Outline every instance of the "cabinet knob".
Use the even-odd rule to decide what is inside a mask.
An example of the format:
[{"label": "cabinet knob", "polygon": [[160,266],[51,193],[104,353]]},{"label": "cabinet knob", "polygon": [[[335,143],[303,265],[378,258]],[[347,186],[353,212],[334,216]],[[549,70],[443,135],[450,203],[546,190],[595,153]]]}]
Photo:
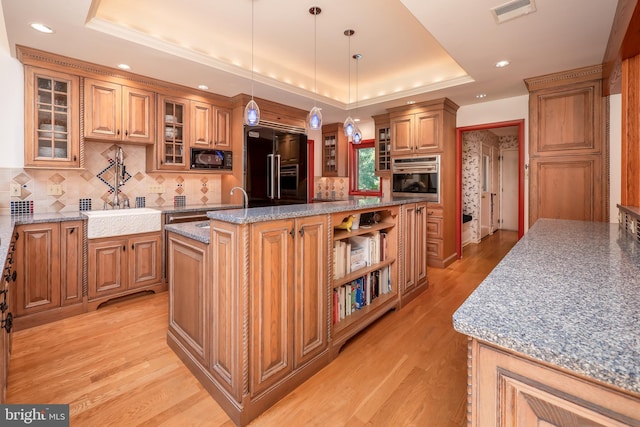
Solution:
[{"label": "cabinet knob", "polygon": [[118,129],[116,133],[119,137],[120,134],[120,130]]},{"label": "cabinet knob", "polygon": [[134,244],[132,244],[131,247],[132,250],[134,250]]},{"label": "cabinet knob", "polygon": [[74,162],[77,161],[77,156],[75,155],[74,154],[73,159]]},{"label": "cabinet knob", "polygon": [[123,251],[126,251],[126,245],[123,245],[122,248]]},{"label": "cabinet knob", "polygon": [[301,237],[304,236],[304,228],[302,228],[304,227],[300,228],[299,233]]},{"label": "cabinet knob", "polygon": [[293,227],[289,233],[292,238],[295,238],[295,230]]},{"label": "cabinet knob", "polygon": [[125,131],[125,136],[128,136],[128,130]]},{"label": "cabinet knob", "polygon": [[75,227],[72,227],[69,232],[69,234],[73,234],[75,230]]},{"label": "cabinet knob", "polygon": [[2,320],[0,327],[5,329],[7,333],[10,333],[12,328],[12,323],[13,317],[11,312],[9,312],[4,320]]}]

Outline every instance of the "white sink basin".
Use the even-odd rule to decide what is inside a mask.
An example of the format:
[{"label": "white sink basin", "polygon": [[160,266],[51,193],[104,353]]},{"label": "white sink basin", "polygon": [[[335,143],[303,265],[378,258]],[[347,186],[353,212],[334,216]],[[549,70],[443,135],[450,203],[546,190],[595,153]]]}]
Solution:
[{"label": "white sink basin", "polygon": [[87,238],[89,239],[152,232],[161,230],[161,211],[149,208],[135,208],[133,209],[125,209],[94,211],[84,211],[83,214],[88,217],[87,226]]}]

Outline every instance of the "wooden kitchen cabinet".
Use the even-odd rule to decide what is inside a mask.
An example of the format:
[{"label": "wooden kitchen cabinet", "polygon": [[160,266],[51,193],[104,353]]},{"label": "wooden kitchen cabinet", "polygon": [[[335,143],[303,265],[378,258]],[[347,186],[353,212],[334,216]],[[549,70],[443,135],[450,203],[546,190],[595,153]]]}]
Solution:
[{"label": "wooden kitchen cabinet", "polygon": [[162,244],[160,231],[127,236],[111,237],[88,240],[88,299],[92,300],[135,292],[159,284],[162,280],[161,252]]},{"label": "wooden kitchen cabinet", "polygon": [[16,285],[16,305],[15,309],[16,325],[20,328],[58,319],[76,313],[76,308],[82,301],[82,247],[83,231],[82,220],[51,223],[38,223],[18,226],[16,230],[19,236],[16,245],[15,261],[17,274]]},{"label": "wooden kitchen cabinet", "polygon": [[390,116],[391,154],[396,155],[425,154],[435,153],[442,151],[442,114],[438,111],[424,111],[416,113]]},{"label": "wooden kitchen cabinet", "polygon": [[79,77],[74,75],[25,65],[25,167],[60,168],[80,168],[80,90]]},{"label": "wooden kitchen cabinet", "polygon": [[86,78],[84,84],[85,138],[90,139],[134,143],[153,144],[155,140],[155,94],[151,91],[121,85],[116,83],[96,80]]},{"label": "wooden kitchen cabinet", "polygon": [[231,145],[230,134],[230,109],[217,107],[212,104],[191,100],[191,138],[190,145],[195,147],[214,148],[229,150]]},{"label": "wooden kitchen cabinet", "polygon": [[209,245],[169,232],[167,238],[168,261],[172,267],[169,271],[168,282],[169,290],[172,296],[169,302],[169,332],[180,340],[181,344],[188,347],[192,353],[203,366],[209,366],[210,348],[211,340],[206,339],[210,336],[209,329],[211,304],[212,306],[209,271],[211,267]]},{"label": "wooden kitchen cabinet", "polygon": [[348,176],[348,143],[347,138],[344,134],[342,123],[334,123],[322,126],[322,176],[329,177],[334,177],[339,176],[344,177]]},{"label": "wooden kitchen cabinet", "polygon": [[189,166],[190,117],[191,103],[189,99],[159,95],[158,100],[158,140],[155,145],[147,147],[147,171],[159,170],[174,171],[187,171]]},{"label": "wooden kitchen cabinet", "polygon": [[374,120],[375,132],[376,137],[375,144],[375,170],[377,176],[388,177],[391,175],[391,138],[389,114],[382,114],[380,115],[372,116]]},{"label": "wooden kitchen cabinet", "polygon": [[640,403],[638,398],[599,383],[552,368],[520,355],[499,349],[474,339],[469,340],[470,352],[469,383],[470,427],[495,426],[631,426],[640,425],[640,415],[637,408]]},{"label": "wooden kitchen cabinet", "polygon": [[284,379],[295,370],[327,350],[328,342],[326,315],[327,300],[326,281],[326,218],[321,216],[292,220],[272,221],[253,224],[251,231],[251,297],[252,305],[250,358],[257,362],[252,364],[251,377],[251,396],[258,396]]},{"label": "wooden kitchen cabinet", "polygon": [[403,305],[416,296],[420,292],[426,288],[428,284],[427,272],[428,252],[428,223],[427,202],[421,202],[419,203],[407,204],[402,206],[403,216],[403,227],[402,236],[403,268],[404,276],[402,280],[401,292]]},{"label": "wooden kitchen cabinet", "polygon": [[608,179],[602,179],[609,176],[608,148],[604,131],[607,113],[602,92],[602,66],[598,65],[524,80],[529,91],[529,127],[530,131],[529,158],[529,227],[540,218],[550,218],[589,221],[609,221]]}]

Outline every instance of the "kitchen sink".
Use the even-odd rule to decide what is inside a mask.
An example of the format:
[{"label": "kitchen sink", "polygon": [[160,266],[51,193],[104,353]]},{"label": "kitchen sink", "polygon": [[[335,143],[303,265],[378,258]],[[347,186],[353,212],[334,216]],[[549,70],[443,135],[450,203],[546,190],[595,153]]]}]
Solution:
[{"label": "kitchen sink", "polygon": [[103,210],[95,211],[83,211],[82,213],[88,218],[87,225],[87,238],[90,239],[134,234],[160,231],[162,227],[161,222],[161,211],[150,208],[133,208],[131,209]]}]

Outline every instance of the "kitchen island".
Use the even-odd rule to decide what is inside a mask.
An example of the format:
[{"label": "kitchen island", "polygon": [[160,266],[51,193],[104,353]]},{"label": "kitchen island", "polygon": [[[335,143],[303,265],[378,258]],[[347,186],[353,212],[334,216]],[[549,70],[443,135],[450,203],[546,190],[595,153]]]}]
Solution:
[{"label": "kitchen island", "polygon": [[[218,211],[208,213],[211,222],[168,225],[169,283],[169,318],[168,343],[237,425],[245,425],[334,359],[346,341],[391,310],[400,308],[427,287],[426,260],[426,230],[427,202],[422,198],[361,198],[345,201]],[[343,271],[345,255],[338,248],[356,242],[369,245],[366,263]],[[351,215],[362,218],[352,227],[335,228]]]},{"label": "kitchen island", "polygon": [[469,368],[470,421],[472,426],[517,425],[539,425],[529,423],[544,422],[550,425],[640,425],[640,248],[637,242],[616,224],[544,219],[539,219],[524,237],[479,286],[453,316],[454,329],[470,337]]}]

